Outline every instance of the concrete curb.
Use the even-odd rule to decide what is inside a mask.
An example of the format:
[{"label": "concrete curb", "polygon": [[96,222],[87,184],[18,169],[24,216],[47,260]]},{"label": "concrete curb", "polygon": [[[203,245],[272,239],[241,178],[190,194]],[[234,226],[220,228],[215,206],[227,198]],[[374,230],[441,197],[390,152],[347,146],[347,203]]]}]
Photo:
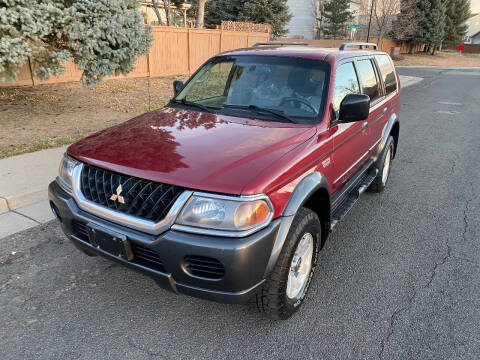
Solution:
[{"label": "concrete curb", "polygon": [[8,206],[7,200],[3,198],[0,198],[0,214],[2,214],[8,212],[10,210]]},{"label": "concrete curb", "polygon": [[410,76],[400,75],[401,86],[402,88],[403,89],[416,84],[424,80],[420,77]]},{"label": "concrete curb", "polygon": [[[7,209],[11,210],[15,210],[22,207],[32,204],[37,203],[48,198],[48,194],[46,188],[42,186],[42,187],[35,189],[30,190],[32,191],[11,196],[4,199],[6,201]],[[1,208],[0,211],[1,214]]]}]

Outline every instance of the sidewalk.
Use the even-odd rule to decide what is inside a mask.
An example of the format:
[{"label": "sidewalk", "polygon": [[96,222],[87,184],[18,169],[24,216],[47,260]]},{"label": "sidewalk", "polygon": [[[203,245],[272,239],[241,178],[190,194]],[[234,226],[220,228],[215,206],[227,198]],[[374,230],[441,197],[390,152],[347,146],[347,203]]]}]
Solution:
[{"label": "sidewalk", "polygon": [[0,238],[4,237],[49,221],[54,218],[47,199],[47,188],[49,183],[57,176],[59,163],[62,156],[67,147],[60,147],[27,154],[24,154],[4,159],[0,159]]}]

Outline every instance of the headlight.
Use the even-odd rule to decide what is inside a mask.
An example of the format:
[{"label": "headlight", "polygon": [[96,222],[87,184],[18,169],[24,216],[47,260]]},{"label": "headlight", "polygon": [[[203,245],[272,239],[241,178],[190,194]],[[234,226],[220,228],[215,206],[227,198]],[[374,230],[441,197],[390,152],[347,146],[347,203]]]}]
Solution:
[{"label": "headlight", "polygon": [[193,195],[181,212],[177,219],[176,224],[191,227],[207,229],[216,231],[245,232],[245,231],[252,232],[266,226],[270,222],[273,215],[273,209],[268,198],[264,195],[250,197],[241,197],[237,198],[211,195],[213,196],[203,195]]},{"label": "headlight", "polygon": [[60,163],[59,170],[59,176],[57,177],[57,181],[63,188],[69,192],[72,192],[73,180],[73,172],[75,167],[78,163],[77,161],[65,154],[62,159]]}]

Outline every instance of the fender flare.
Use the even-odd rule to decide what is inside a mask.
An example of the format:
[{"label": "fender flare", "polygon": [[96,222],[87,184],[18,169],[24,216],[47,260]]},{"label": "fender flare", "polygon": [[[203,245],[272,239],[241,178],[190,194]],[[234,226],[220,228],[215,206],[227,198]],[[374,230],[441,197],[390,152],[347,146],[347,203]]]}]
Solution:
[{"label": "fender flare", "polygon": [[323,188],[323,189],[327,190],[328,196],[330,201],[330,188],[327,180],[324,175],[319,172],[313,172],[305,177],[299,182],[290,196],[288,201],[282,214],[282,216],[294,216],[297,212],[300,207],[307,201],[309,197],[317,191]]},{"label": "fender flare", "polygon": [[382,137],[380,142],[377,148],[377,151],[374,157],[374,161],[377,161],[381,154],[391,133],[393,128],[396,123],[400,123],[398,116],[394,113],[395,114],[392,114],[384,128],[382,132]]},{"label": "fender flare", "polygon": [[[294,218],[297,212],[314,193],[321,189],[325,189],[327,191],[330,207],[330,188],[327,179],[319,172],[315,172],[308,175],[299,182],[292,193],[282,214],[281,219],[282,219],[271,253],[264,276],[266,278],[274,268],[278,260],[278,258],[282,250]],[[322,230],[322,238],[327,235]],[[330,223],[330,217],[327,222]]]}]

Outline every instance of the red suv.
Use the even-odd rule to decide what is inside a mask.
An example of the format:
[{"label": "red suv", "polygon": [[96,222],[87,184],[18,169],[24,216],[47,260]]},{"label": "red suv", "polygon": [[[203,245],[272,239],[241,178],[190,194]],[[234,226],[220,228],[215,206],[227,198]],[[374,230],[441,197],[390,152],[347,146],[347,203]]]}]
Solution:
[{"label": "red suv", "polygon": [[218,301],[237,303],[255,299],[260,310],[276,318],[288,318],[302,304],[316,267],[318,255],[330,231],[354,204],[365,189],[380,193],[385,187],[398,143],[401,94],[398,75],[389,56],[384,52],[364,50],[372,44],[346,43],[339,49],[314,48],[300,44],[269,43],[224,53],[209,59],[185,84],[174,82],[175,96],[166,106],[90,136],[70,146],[61,163],[59,177],[48,186],[51,206],[69,240],[88,255],[100,255],[147,274],[172,291]]}]

